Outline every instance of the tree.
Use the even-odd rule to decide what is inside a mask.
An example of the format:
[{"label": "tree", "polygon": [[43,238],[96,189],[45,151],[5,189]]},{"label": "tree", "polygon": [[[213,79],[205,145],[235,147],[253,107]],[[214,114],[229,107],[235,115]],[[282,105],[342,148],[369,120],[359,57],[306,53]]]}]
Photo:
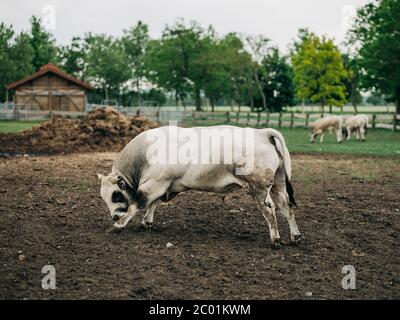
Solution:
[{"label": "tree", "polygon": [[242,40],[236,33],[229,33],[219,41],[219,46],[223,49],[219,51],[221,55],[219,59],[224,66],[226,80],[225,81],[225,90],[222,90],[224,94],[225,98],[236,101],[239,107],[249,99],[252,107],[254,107],[252,90],[254,85],[253,72],[253,62],[250,54],[246,50]]},{"label": "tree", "polygon": [[344,67],[342,57],[340,52],[334,44],[332,39],[328,39],[324,36],[320,38],[310,32],[304,39],[302,44],[298,46],[298,50],[293,53],[292,60],[294,71],[294,81],[298,98],[304,100],[309,99],[311,102],[320,104],[322,113],[324,112],[324,106],[328,105],[331,113],[333,105],[340,106],[344,104],[346,100],[346,89],[342,81],[348,76]]},{"label": "tree", "polygon": [[262,61],[266,54],[267,54],[268,48],[269,39],[261,35],[257,36],[246,36],[246,40],[254,61],[252,63],[254,79],[261,97],[262,98],[263,108],[266,112],[268,110],[267,101],[261,82],[259,74],[263,71],[260,67]]},{"label": "tree", "polygon": [[207,73],[209,69],[205,66],[208,61],[204,58],[205,51],[209,50],[212,37],[212,30],[207,33],[195,23],[187,26],[183,21],[178,21],[172,26],[167,26],[163,31],[161,39],[149,42],[148,51],[145,61],[147,78],[154,82],[158,86],[166,89],[175,91],[177,99],[184,101],[185,96],[191,91],[195,99],[196,110],[201,110],[201,92],[207,82]]},{"label": "tree", "polygon": [[204,87],[210,79],[210,72],[215,64],[215,60],[213,60],[214,31],[211,27],[206,31],[199,27],[199,24],[193,23],[186,27],[182,21],[182,23],[178,23],[167,31],[167,35],[178,45],[181,61],[184,65],[184,69],[188,80],[191,85],[195,102],[196,111],[201,111],[202,107],[201,94]]},{"label": "tree", "polygon": [[374,91],[367,97],[366,102],[373,105],[374,106],[380,106],[385,105],[385,100],[381,93],[376,91]]},{"label": "tree", "polygon": [[61,68],[67,73],[72,74],[79,78],[84,79],[86,78],[87,64],[87,54],[84,40],[79,37],[73,37],[71,43],[68,45],[60,47],[58,57],[60,64]]},{"label": "tree", "polygon": [[29,37],[26,33],[23,32],[16,36],[14,31],[11,26],[9,27],[2,23],[0,25],[0,101],[3,101],[6,97],[6,91],[5,86],[28,75],[34,71],[32,63],[34,55],[33,49],[30,44]]},{"label": "tree", "polygon": [[359,9],[353,26],[349,32],[349,43],[358,47],[359,63],[363,72],[363,87],[369,89],[376,89],[389,96],[396,102],[396,112],[400,114],[400,9],[400,0],[379,0],[368,4]]},{"label": "tree", "polygon": [[151,102],[155,102],[160,106],[162,106],[166,101],[166,97],[162,90],[154,88],[151,88],[149,91],[144,93],[143,95],[145,99],[151,101]]},{"label": "tree", "polygon": [[87,63],[87,78],[93,83],[104,90],[104,97],[107,102],[110,100],[111,95],[115,97],[119,97],[123,88],[123,84],[130,79],[131,74],[127,66],[129,65],[128,58],[121,43],[117,40],[111,37],[102,34],[98,35],[93,35],[89,33],[85,38],[85,47]]},{"label": "tree", "polygon": [[284,106],[290,106],[294,104],[293,70],[287,61],[286,57],[280,55],[278,48],[271,48],[268,54],[264,58],[261,65],[263,70],[261,81],[263,86],[263,90],[267,100],[267,104],[270,110],[277,111],[281,111]]},{"label": "tree", "polygon": [[203,86],[205,95],[209,100],[213,111],[214,111],[215,105],[218,100],[222,98],[231,96],[233,88],[230,79],[230,64],[228,60],[229,58],[229,47],[220,42],[210,43],[210,44],[206,51],[200,56],[196,62],[199,67],[203,65],[203,76],[208,79]]},{"label": "tree", "polygon": [[300,28],[297,35],[298,39],[294,39],[290,45],[289,46],[290,56],[294,56],[296,53],[301,51],[304,45],[309,38],[313,36],[313,33],[308,30],[310,29],[306,28]]},{"label": "tree", "polygon": [[344,80],[344,84],[346,87],[346,99],[351,102],[354,109],[355,113],[358,113],[357,105],[359,105],[362,101],[362,97],[360,91],[360,85],[361,77],[360,70],[357,59],[351,57],[346,53],[343,58],[344,65],[348,76]]},{"label": "tree", "polygon": [[126,53],[129,58],[129,66],[131,70],[132,74],[132,79],[135,84],[137,92],[137,104],[140,105],[141,101],[140,88],[141,82],[145,75],[144,60],[146,52],[145,51],[147,47],[149,40],[149,35],[148,26],[142,22],[140,20],[137,25],[127,30],[124,30],[124,34],[121,40]]},{"label": "tree", "polygon": [[144,63],[146,78],[157,86],[165,89],[168,91],[174,92],[176,101],[181,100],[183,103],[187,92],[191,91],[191,86],[185,74],[184,64],[181,63],[181,60],[177,60],[176,57],[177,52],[176,48],[171,41],[163,40],[150,40],[147,47],[147,53],[145,57]]},{"label": "tree", "polygon": [[50,62],[57,63],[57,49],[53,35],[45,30],[41,23],[40,19],[34,16],[33,15],[30,21],[31,25],[30,38],[30,44],[33,49],[34,55],[33,62],[33,66],[36,71],[42,66]]},{"label": "tree", "polygon": [[198,63],[202,65],[204,70],[203,75],[206,80],[204,86],[205,95],[209,98],[213,112],[216,102],[219,100],[226,99],[230,101],[236,98],[237,100],[237,84],[237,77],[239,76],[241,68],[240,62],[242,53],[243,45],[240,39],[234,34],[229,34],[221,39],[211,38],[206,48],[200,56]]}]

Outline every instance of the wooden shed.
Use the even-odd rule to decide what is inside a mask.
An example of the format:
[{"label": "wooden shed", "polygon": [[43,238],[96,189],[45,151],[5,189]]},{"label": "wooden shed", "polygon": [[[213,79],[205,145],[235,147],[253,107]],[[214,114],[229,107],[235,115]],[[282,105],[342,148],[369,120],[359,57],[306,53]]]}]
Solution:
[{"label": "wooden shed", "polygon": [[55,65],[50,63],[41,67],[39,71],[33,74],[15,82],[7,86],[7,90],[15,90],[13,98],[14,105],[30,107],[41,110],[66,111],[81,112],[85,110],[86,100],[86,92],[92,88],[89,84],[77,78],[62,71]]}]

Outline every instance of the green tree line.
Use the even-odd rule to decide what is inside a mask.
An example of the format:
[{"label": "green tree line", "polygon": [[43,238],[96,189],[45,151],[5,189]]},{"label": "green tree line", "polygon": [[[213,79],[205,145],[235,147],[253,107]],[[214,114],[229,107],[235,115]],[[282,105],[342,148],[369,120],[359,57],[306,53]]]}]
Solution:
[{"label": "green tree line", "polygon": [[197,22],[185,22],[182,18],[163,28],[160,39],[151,39],[148,25],[140,21],[117,37],[101,34],[88,33],[81,37],[74,37],[68,45],[57,46],[54,36],[45,29],[37,16],[30,19],[30,29],[17,34],[11,26],[0,23],[0,102],[6,99],[6,85],[36,71],[47,62],[53,62],[66,72],[74,75],[92,84],[94,88],[89,95],[89,101],[97,103],[115,101],[122,105],[141,105],[150,100],[162,105],[168,98],[183,107],[194,104],[199,111],[207,104],[214,110],[216,105],[249,106],[256,111],[279,111],[284,107],[303,103],[320,105],[322,110],[326,108],[341,107],[346,103],[351,103],[357,112],[357,105],[361,102],[363,90],[372,92],[373,96],[395,102],[400,113],[400,0],[377,0],[359,9],[352,27],[348,32],[347,47],[353,49],[342,52],[331,37],[317,35],[306,29],[300,29],[297,37],[290,45],[290,54],[284,55],[265,36],[230,33],[222,36],[217,34],[212,26],[203,29]]}]

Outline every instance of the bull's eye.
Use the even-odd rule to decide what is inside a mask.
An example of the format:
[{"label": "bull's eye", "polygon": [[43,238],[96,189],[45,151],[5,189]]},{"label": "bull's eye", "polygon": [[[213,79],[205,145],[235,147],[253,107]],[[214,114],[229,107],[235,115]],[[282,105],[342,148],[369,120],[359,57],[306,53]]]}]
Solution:
[{"label": "bull's eye", "polygon": [[126,189],[126,185],[125,181],[121,180],[119,181],[117,182],[119,183],[117,183],[121,190],[125,190]]},{"label": "bull's eye", "polygon": [[124,196],[121,192],[117,192],[117,191],[112,193],[112,202],[117,203],[122,203],[126,201],[125,197]]}]

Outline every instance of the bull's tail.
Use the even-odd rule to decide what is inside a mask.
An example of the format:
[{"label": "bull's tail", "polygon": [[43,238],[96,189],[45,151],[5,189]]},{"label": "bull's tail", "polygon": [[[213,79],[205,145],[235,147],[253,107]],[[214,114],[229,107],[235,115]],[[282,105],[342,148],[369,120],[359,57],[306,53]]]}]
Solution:
[{"label": "bull's tail", "polygon": [[274,146],[277,152],[283,163],[283,167],[285,172],[286,178],[286,190],[288,194],[289,198],[289,203],[290,207],[294,206],[298,207],[294,197],[294,191],[293,187],[290,182],[291,178],[291,160],[289,152],[286,145],[285,140],[282,134],[278,131],[274,129],[268,129],[268,134],[269,140]]}]

